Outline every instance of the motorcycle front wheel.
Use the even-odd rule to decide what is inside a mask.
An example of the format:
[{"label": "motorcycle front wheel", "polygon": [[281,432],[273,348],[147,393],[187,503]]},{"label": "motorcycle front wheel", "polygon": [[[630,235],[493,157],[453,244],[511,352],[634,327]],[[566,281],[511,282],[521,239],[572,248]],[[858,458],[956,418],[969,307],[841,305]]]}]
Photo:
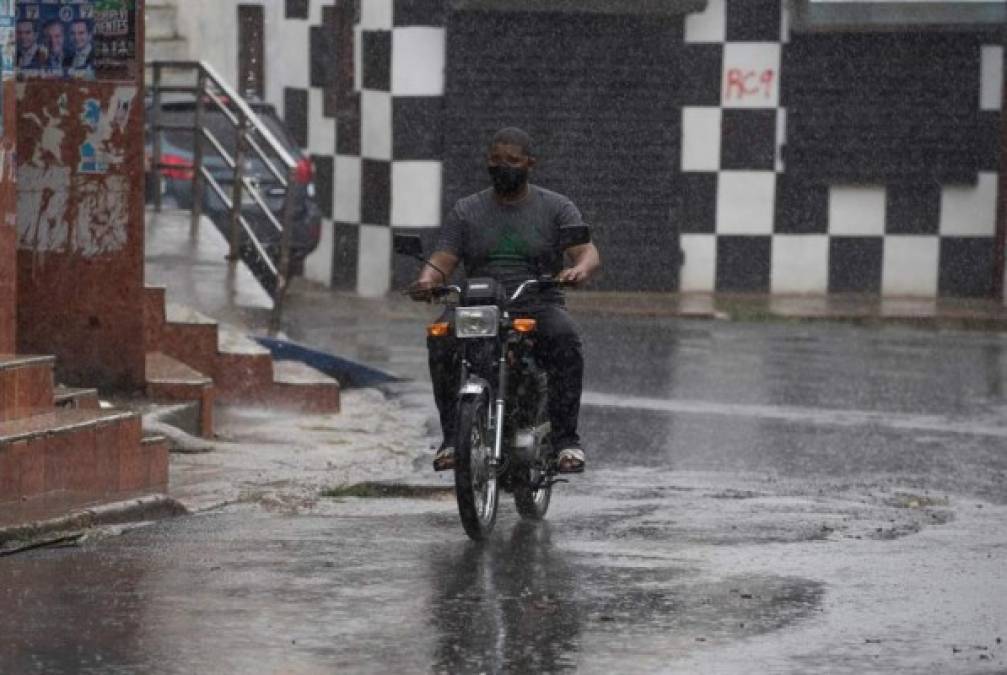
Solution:
[{"label": "motorcycle front wheel", "polygon": [[457,441],[455,449],[455,489],[460,517],[466,533],[473,540],[481,541],[489,536],[495,524],[498,504],[498,486],[495,468],[492,463],[493,450],[487,427],[489,401],[485,396],[462,399],[458,413]]}]

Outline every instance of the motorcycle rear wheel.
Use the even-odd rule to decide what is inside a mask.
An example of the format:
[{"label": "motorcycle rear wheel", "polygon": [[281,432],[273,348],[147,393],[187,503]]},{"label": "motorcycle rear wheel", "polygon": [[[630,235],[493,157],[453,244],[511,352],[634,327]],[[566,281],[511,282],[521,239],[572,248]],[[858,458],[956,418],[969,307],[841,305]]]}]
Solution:
[{"label": "motorcycle rear wheel", "polygon": [[[548,480],[552,477],[544,474],[543,467],[537,466],[521,467],[514,483],[514,496],[516,508],[521,517],[527,520],[539,521],[544,519],[550,505],[552,488],[551,481],[537,488],[532,487],[544,479]],[[538,383],[539,396],[537,400],[536,413],[534,423],[537,430],[549,421],[547,406],[548,389],[544,377],[540,376]],[[538,454],[551,454],[551,444],[540,448]],[[544,438],[541,442],[546,442]]]},{"label": "motorcycle rear wheel", "polygon": [[459,514],[466,533],[471,539],[478,541],[486,539],[491,533],[495,524],[498,505],[498,483],[495,468],[492,463],[493,450],[487,427],[488,400],[484,395],[476,398],[463,399],[459,405],[454,477]]},{"label": "motorcycle rear wheel", "polygon": [[536,469],[524,471],[524,475],[514,490],[514,496],[516,508],[521,517],[528,520],[540,520],[544,519],[550,505],[552,485],[545,485],[536,489],[531,486],[541,479],[541,471]]}]

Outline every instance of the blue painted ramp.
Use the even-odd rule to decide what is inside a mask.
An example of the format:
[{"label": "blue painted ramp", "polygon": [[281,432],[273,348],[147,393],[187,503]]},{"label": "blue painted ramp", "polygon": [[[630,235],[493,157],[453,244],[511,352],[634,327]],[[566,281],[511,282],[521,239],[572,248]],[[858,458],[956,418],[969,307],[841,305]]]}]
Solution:
[{"label": "blue painted ramp", "polygon": [[308,347],[290,341],[267,337],[249,336],[269,350],[275,360],[299,361],[337,380],[343,388],[369,388],[404,381],[404,379],[372,367]]}]

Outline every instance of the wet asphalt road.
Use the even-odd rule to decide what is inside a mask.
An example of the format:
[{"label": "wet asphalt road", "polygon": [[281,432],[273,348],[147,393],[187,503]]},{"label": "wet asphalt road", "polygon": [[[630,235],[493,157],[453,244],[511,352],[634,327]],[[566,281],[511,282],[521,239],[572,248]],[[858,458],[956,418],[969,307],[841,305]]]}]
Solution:
[{"label": "wet asphalt road", "polygon": [[[616,317],[581,317],[589,362],[583,422],[592,471],[568,486],[560,486],[547,524],[521,524],[508,503],[489,545],[465,542],[450,499],[329,499],[293,516],[248,505],[162,523],[68,549],[37,551],[0,561],[0,672],[189,673],[469,672],[722,673],[1004,672],[1007,668],[1007,421],[1003,380],[1007,371],[1007,336],[824,324],[743,324]],[[362,316],[355,325],[318,315],[290,331],[295,338],[406,373],[423,371],[416,316]]]}]

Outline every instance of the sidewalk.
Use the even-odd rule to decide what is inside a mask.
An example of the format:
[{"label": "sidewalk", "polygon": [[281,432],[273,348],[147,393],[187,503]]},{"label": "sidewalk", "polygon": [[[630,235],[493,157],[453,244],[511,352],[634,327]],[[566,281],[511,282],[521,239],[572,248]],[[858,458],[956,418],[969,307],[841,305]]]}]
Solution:
[{"label": "sidewalk", "polygon": [[[451,485],[429,469],[437,427],[429,385],[423,381],[397,383],[382,389],[343,389],[340,414],[309,414],[241,406],[217,406],[215,425],[218,438],[209,442],[191,438],[171,456],[169,494],[193,513],[239,502],[292,511],[310,507],[324,489],[376,481],[444,486]],[[272,306],[271,299],[242,264],[232,269],[225,259],[229,248],[223,237],[205,217],[195,239],[191,238],[188,213],[167,211],[161,214],[148,213],[146,269],[147,283],[166,286],[168,302],[199,311],[239,334],[265,337]],[[409,341],[408,331],[423,331],[423,322],[408,312],[422,309],[403,303],[404,316],[396,309],[377,309],[386,303],[338,295],[318,285],[296,280],[288,297],[288,314],[294,328],[305,322],[327,336],[336,326],[345,332],[347,342],[376,343],[389,311],[403,317],[401,341]],[[304,335],[289,335],[289,327],[281,336],[349,359],[367,361],[355,350],[332,349],[328,341],[303,340]],[[419,373],[407,367],[402,375],[411,379]],[[349,319],[361,315],[369,319],[365,324]]]},{"label": "sidewalk", "polygon": [[[341,415],[302,415],[255,408],[221,407],[218,413],[218,441],[207,445],[211,452],[172,455],[171,494],[191,510],[202,510],[233,502],[255,502],[270,508],[294,510],[311,505],[324,489],[371,481],[383,481],[449,487],[451,476],[434,474],[428,467],[439,432],[428,379],[424,327],[441,311],[435,306],[415,303],[394,291],[384,298],[368,299],[296,278],[285,304],[284,334],[296,343],[389,372],[406,380],[382,389],[344,389]],[[895,322],[919,327],[1007,330],[1007,309],[992,301],[970,300],[881,299],[867,296],[785,297],[724,294],[615,293],[578,290],[567,294],[573,314],[718,320],[791,321],[820,320],[851,321],[869,325]],[[210,222],[202,226],[197,243],[190,242],[186,214],[170,213],[151,219],[148,228],[148,280],[167,284],[170,300],[196,309],[249,334],[264,335],[270,300],[243,267],[232,273],[224,260],[226,244]]]},{"label": "sidewalk", "polygon": [[869,323],[902,323],[924,327],[971,328],[996,330],[1007,329],[1007,307],[993,300],[973,299],[881,298],[869,295],[775,296],[764,294],[698,293],[612,293],[580,291],[569,294],[569,305],[573,311],[643,316],[676,316],[684,318],[743,320],[818,320]]}]

